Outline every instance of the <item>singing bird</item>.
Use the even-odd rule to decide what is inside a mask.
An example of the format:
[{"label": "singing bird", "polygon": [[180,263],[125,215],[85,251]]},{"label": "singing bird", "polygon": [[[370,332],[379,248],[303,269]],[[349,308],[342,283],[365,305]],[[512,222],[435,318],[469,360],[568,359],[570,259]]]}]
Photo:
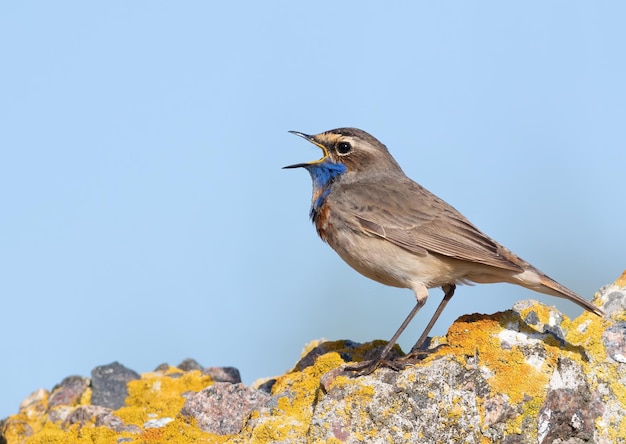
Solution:
[{"label": "singing bird", "polygon": [[365,276],[383,284],[413,290],[417,303],[382,352],[378,360],[353,369],[362,374],[370,373],[382,364],[398,367],[386,359],[397,339],[426,301],[429,288],[442,287],[445,296],[422,334],[408,356],[417,356],[420,352],[428,334],[453,294],[458,283],[495,283],[504,282],[519,285],[538,292],[570,300],[589,311],[602,316],[600,309],[542,272],[480,231],[456,209],[409,178],[382,143],[366,132],[355,128],[339,128],[313,135],[290,131],[322,149],[323,157],[316,161],[291,165],[283,168],[306,168],[312,179],[313,189],[310,216],[321,239],[329,244],[346,263]]}]

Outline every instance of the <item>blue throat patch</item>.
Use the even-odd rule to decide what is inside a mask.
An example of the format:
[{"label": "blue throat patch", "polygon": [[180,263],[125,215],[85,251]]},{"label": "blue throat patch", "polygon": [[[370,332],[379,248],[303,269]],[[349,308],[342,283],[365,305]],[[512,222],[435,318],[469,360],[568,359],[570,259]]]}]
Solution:
[{"label": "blue throat patch", "polygon": [[304,166],[309,171],[313,184],[313,200],[310,212],[310,216],[314,221],[318,211],[323,204],[325,199],[330,191],[330,187],[336,178],[347,171],[345,165],[339,163],[327,162],[321,162]]}]

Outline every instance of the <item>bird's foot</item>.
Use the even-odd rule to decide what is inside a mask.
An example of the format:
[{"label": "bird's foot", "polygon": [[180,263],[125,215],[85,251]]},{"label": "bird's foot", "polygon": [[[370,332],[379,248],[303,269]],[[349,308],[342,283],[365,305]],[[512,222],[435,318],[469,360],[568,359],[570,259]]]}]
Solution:
[{"label": "bird's foot", "polygon": [[402,357],[397,358],[396,361],[403,367],[414,364],[424,359],[425,357],[434,353],[441,349],[445,344],[440,344],[435,347],[428,349],[422,349],[412,350],[406,355]]},{"label": "bird's foot", "polygon": [[355,377],[368,375],[372,373],[379,368],[389,368],[398,371],[402,370],[406,364],[399,363],[397,359],[396,360],[384,359],[376,359],[361,362],[357,364],[345,367],[343,370],[347,372],[353,372],[352,376]]},{"label": "bird's foot", "polygon": [[[356,377],[369,375],[379,368],[388,368],[399,372],[408,366],[413,365],[442,348],[445,344],[441,344],[429,349],[418,348],[413,349],[406,355],[400,357],[396,356],[392,358],[389,358],[387,353],[382,355],[386,357],[379,357],[375,359],[365,361],[344,367],[343,371],[352,373],[351,376]],[[422,347],[427,346],[427,344],[423,344]]]}]

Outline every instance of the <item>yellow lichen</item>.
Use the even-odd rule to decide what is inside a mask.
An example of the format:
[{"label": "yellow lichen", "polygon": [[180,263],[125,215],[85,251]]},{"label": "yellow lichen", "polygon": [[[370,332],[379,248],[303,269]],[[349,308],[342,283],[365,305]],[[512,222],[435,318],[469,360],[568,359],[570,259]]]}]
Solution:
[{"label": "yellow lichen", "polygon": [[163,427],[147,429],[142,432],[136,439],[138,443],[147,444],[154,444],[170,442],[177,443],[214,443],[218,444],[227,442],[232,435],[226,435],[222,436],[204,432],[196,426],[193,421],[187,421],[177,418],[178,419],[169,423]]},{"label": "yellow lichen", "polygon": [[[140,379],[131,381],[127,384],[128,390],[128,396],[126,400],[126,406],[117,410],[115,414],[126,423],[141,426],[150,419],[154,419],[149,415],[154,415],[158,418],[169,417],[174,418],[184,405],[185,399],[182,394],[189,391],[196,392],[203,390],[212,384],[213,379],[197,370],[183,372],[172,368],[165,375],[158,373],[143,373]],[[175,377],[169,376],[176,372]]]},{"label": "yellow lichen", "polygon": [[[164,427],[147,429],[140,434],[140,438],[130,432],[118,432],[106,427],[94,427],[93,422],[94,418],[84,424],[64,425],[62,420],[56,423],[48,420],[46,412],[48,399],[47,392],[33,394],[32,403],[24,407],[18,414],[8,418],[3,431],[9,443],[18,442],[33,444],[44,443],[51,444],[72,442],[97,444],[115,442],[116,438],[127,437],[147,443],[171,441],[170,437],[178,442],[202,442],[201,438],[207,442],[224,442],[228,437],[215,437],[202,431],[189,421],[177,416],[185,401],[183,393],[191,391],[199,391],[212,384],[211,378],[198,371],[183,372],[172,367],[165,373],[144,373],[139,380],[130,381],[127,385],[129,394],[125,406],[112,413],[127,424],[133,424],[143,428],[144,423],[149,419],[169,417],[174,419]],[[79,405],[90,405],[91,389],[87,388],[79,400]]]},{"label": "yellow lichen", "polygon": [[525,357],[518,346],[514,345],[509,349],[503,349],[499,336],[504,326],[515,324],[518,320],[514,314],[508,313],[498,313],[492,316],[472,315],[463,317],[450,327],[447,337],[451,352],[458,356],[471,356],[478,355],[480,359],[480,365],[485,365],[492,375],[487,381],[494,393],[502,393],[507,395],[511,403],[516,404],[521,403],[526,395],[533,397],[541,395],[548,380],[548,376],[536,370],[532,365],[528,364]]},{"label": "yellow lichen", "polygon": [[461,418],[463,416],[464,410],[463,406],[458,404],[459,400],[460,399],[456,398],[451,401],[455,404],[452,407],[448,409],[448,418],[450,419],[457,420]]},{"label": "yellow lichen", "polygon": [[251,442],[258,443],[266,443],[294,439],[305,435],[308,429],[313,410],[313,405],[320,387],[320,379],[322,375],[344,363],[338,353],[330,352],[318,357],[313,364],[300,371],[293,371],[277,378],[272,390],[274,394],[288,393],[288,395],[278,397],[275,409],[267,416],[258,416],[254,422],[255,426],[252,430],[248,424],[244,429],[243,436],[251,435]]},{"label": "yellow lichen", "polygon": [[[528,363],[519,346],[514,344],[503,349],[499,334],[506,328],[519,325],[519,317],[516,313],[506,312],[491,316],[475,315],[464,316],[452,325],[447,336],[450,352],[457,356],[458,362],[463,362],[466,356],[479,356],[479,365],[486,367],[488,376],[486,379],[493,394],[504,394],[510,404],[523,406],[522,415],[515,415],[507,424],[507,428],[512,434],[521,432],[523,418],[527,415],[537,416],[539,410],[545,399],[545,390],[551,374],[550,368],[555,368],[557,353],[547,352],[545,361],[539,370]],[[477,403],[481,417],[485,415],[483,400],[478,399]],[[546,349],[557,346],[558,343],[546,344]],[[545,313],[539,313],[540,318]]]},{"label": "yellow lichen", "polygon": [[89,387],[87,387],[81,396],[78,402],[79,405],[87,405],[91,404],[92,389]]}]

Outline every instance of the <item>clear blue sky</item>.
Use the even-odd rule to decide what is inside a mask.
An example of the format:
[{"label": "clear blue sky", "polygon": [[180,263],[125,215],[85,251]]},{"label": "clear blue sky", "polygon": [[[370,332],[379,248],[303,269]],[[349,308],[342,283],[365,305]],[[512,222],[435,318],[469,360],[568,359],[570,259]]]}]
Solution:
[{"label": "clear blue sky", "polygon": [[[141,373],[191,356],[204,365],[238,366],[245,382],[282,373],[296,362],[305,343],[316,338],[367,340],[390,338],[415,302],[411,291],[385,287],[356,274],[319,240],[308,219],[311,185],[306,170],[280,170],[285,165],[320,158],[318,149],[286,131],[314,133],[341,126],[358,126],[382,140],[410,176],[452,204],[484,231],[587,299],[601,286],[614,280],[626,267],[625,205],[626,89],[624,2],[539,1],[523,2],[299,2],[27,1],[0,3],[0,273],[2,361],[0,368],[0,418],[17,411],[20,400],[39,387],[51,388],[69,374],[87,375],[94,366],[117,361]],[[491,313],[509,308],[518,299],[537,298],[576,316],[582,311],[572,304],[508,285],[461,287],[433,332],[442,335],[457,317],[468,312]],[[442,295],[434,288],[429,302],[399,342],[405,349],[413,344]]]}]

